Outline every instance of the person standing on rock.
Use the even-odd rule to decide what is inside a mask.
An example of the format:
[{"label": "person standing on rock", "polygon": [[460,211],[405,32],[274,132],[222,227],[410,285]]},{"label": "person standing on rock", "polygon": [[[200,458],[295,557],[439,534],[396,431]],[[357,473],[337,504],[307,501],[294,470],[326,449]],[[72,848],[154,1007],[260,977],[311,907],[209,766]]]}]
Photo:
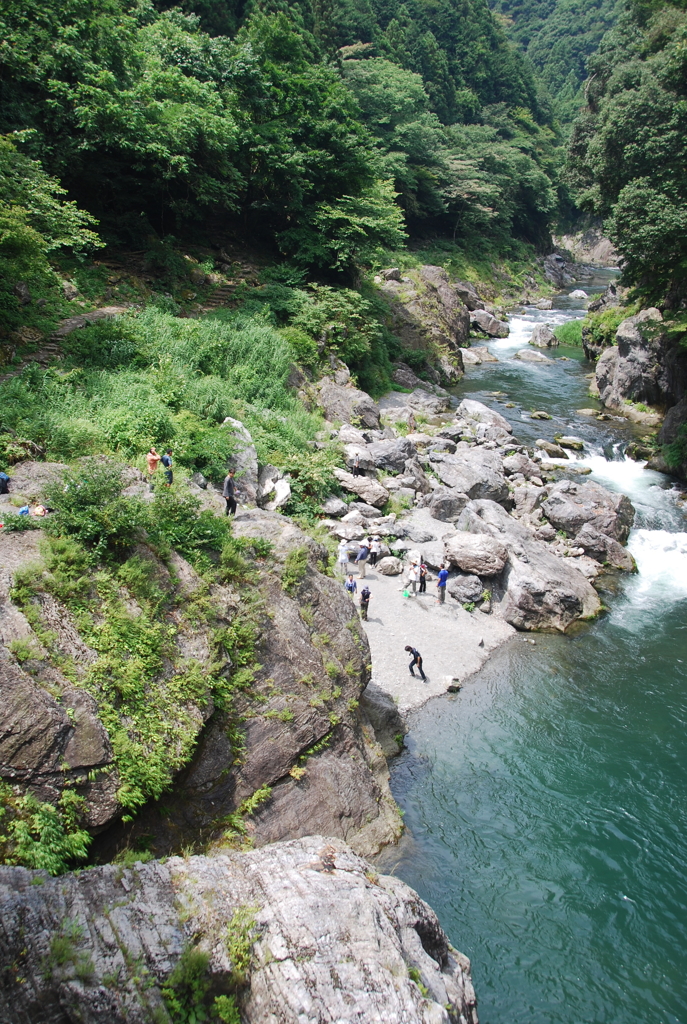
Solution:
[{"label": "person standing on rock", "polygon": [[349,574],[348,578],[345,582],[345,589],[353,598],[357,591],[357,583],[352,574]]},{"label": "person standing on rock", "polygon": [[223,486],[222,494],[226,503],[225,515],[236,514],[237,504],[235,495],[234,470],[229,470],[225,478]]},{"label": "person standing on rock", "polygon": [[152,491],[154,477],[161,459],[154,446],[151,446],[146,456],[149,482],[150,487]]},{"label": "person standing on rock", "polygon": [[411,661],[409,667],[410,674],[415,677],[414,668],[416,665],[418,669],[423,682],[426,681],[426,676],[423,670],[423,660],[418,650],[407,644],[405,651],[411,653]]},{"label": "person standing on rock", "polygon": [[173,482],[173,472],[172,449],[168,448],[161,459],[162,464],[164,467],[164,472],[166,484],[167,487],[171,486]]},{"label": "person standing on rock", "polygon": [[359,454],[356,454],[354,459],[353,468],[353,476],[358,477],[361,475],[360,462],[360,458]]},{"label": "person standing on rock", "polygon": [[381,538],[378,536],[374,536],[370,545],[370,555],[369,560],[371,565],[375,566],[381,551]]},{"label": "person standing on rock", "polygon": [[438,603],[443,604],[445,603],[446,590],[446,586],[449,574],[448,571],[442,563],[439,571],[437,583]]},{"label": "person standing on rock", "polygon": [[366,621],[368,617],[369,602],[371,598],[371,592],[366,584],[361,591],[360,600],[361,618]]},{"label": "person standing on rock", "polygon": [[356,562],[359,567],[359,578],[365,578],[367,561],[370,553],[370,543],[369,538],[361,541],[360,544],[359,550],[356,557]]},{"label": "person standing on rock", "polygon": [[349,554],[348,553],[348,541],[345,539],[341,539],[337,551],[337,562],[344,577],[348,571]]},{"label": "person standing on rock", "polygon": [[428,571],[425,563],[421,561],[419,568],[419,593],[426,593],[426,588]]}]

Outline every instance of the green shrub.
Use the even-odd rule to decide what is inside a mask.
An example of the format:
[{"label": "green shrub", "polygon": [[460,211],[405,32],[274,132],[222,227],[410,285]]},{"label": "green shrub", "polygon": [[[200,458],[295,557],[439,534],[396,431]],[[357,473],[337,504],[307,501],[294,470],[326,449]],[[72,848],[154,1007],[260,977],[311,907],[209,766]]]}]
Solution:
[{"label": "green shrub", "polygon": [[554,327],[554,333],[561,344],[572,346],[581,346],[582,342],[582,319],[575,319]]},{"label": "green shrub", "polygon": [[63,873],[70,867],[86,858],[92,837],[80,824],[85,801],[69,788],[64,790],[56,806],[40,801],[30,793],[17,797],[8,785],[0,782],[0,825],[3,833],[0,837],[0,859],[7,864],[17,864],[36,869],[44,869],[54,876]]},{"label": "green shrub", "polygon": [[306,572],[308,567],[308,556],[309,554],[307,546],[301,546],[288,552],[281,575],[282,587],[290,597],[294,595]]}]

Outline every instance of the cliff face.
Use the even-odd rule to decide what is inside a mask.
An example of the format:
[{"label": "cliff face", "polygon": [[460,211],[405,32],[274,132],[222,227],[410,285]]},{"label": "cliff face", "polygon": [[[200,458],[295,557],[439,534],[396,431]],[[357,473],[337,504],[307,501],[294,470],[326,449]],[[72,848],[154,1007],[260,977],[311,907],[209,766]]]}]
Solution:
[{"label": "cliff face", "polygon": [[[327,551],[279,514],[253,509],[237,515],[233,537],[272,545],[268,556],[253,559],[242,582],[209,586],[175,551],[164,562],[144,541],[137,546],[135,567],[143,566],[164,601],[164,611],[151,618],[136,598],[127,573],[89,577],[86,610],[73,601],[74,578],[65,579],[64,546],[58,549],[39,531],[0,535],[0,695],[4,710],[0,731],[0,777],[8,786],[2,798],[11,811],[27,795],[56,807],[66,796],[79,799],[79,824],[96,837],[91,852],[97,859],[109,859],[127,845],[161,855],[231,837],[238,844],[249,838],[256,845],[318,832],[348,840],[359,853],[372,853],[401,834],[401,819],[389,791],[387,763],[360,700],[371,673],[369,648],[354,605],[339,582],[321,573]],[[113,645],[112,632],[125,636],[125,647]],[[138,805],[131,800],[132,788],[138,785]]]},{"label": "cliff face", "polygon": [[274,845],[251,853],[170,859],[126,868],[110,865],[55,879],[21,868],[0,868],[0,1023],[5,1024],[70,1024],[139,1024],[177,1020],[238,1021],[238,1005],[246,1024],[291,1024],[353,1021],[392,1024],[478,1024],[468,960],[451,947],[433,912],[412,890],[395,878],[380,876],[341,842],[317,836]]}]

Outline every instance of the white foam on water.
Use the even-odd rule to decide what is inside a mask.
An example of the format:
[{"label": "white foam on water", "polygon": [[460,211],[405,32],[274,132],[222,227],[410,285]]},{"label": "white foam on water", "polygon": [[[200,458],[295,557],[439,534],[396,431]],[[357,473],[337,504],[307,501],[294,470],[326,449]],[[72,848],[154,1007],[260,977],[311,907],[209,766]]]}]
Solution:
[{"label": "white foam on water", "polygon": [[658,472],[646,469],[646,463],[626,458],[619,460],[608,460],[602,455],[590,455],[579,460],[576,464],[588,466],[592,471],[590,478],[614,491],[621,492],[629,497],[634,504],[648,506],[652,508],[661,509],[674,514],[676,510],[675,500],[676,494],[674,490],[665,487],[666,477]]},{"label": "white foam on water", "polygon": [[516,351],[527,346],[535,326],[539,324],[546,323],[553,327],[557,326],[575,318],[570,316],[570,311],[558,310],[551,310],[543,311],[533,310],[519,316],[511,315],[509,319],[510,335],[506,338],[490,341],[489,346],[494,353],[506,358]]},{"label": "white foam on water", "polygon": [[674,533],[663,530],[640,529],[632,531],[627,547],[637,562],[638,575],[628,588],[627,595],[633,605],[645,607],[649,604],[672,602],[687,598],[687,533]]}]

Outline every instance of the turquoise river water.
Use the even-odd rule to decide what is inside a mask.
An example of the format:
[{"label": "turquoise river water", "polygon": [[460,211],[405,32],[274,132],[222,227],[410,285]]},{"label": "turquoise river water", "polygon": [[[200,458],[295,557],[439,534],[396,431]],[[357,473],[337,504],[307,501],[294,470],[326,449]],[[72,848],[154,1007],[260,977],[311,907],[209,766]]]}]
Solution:
[{"label": "turquoise river water", "polygon": [[[610,612],[576,636],[535,635],[534,647],[520,634],[502,648],[460,692],[431,701],[411,717],[405,751],[392,766],[392,789],[405,814],[408,838],[383,864],[413,886],[437,913],[452,942],[471,958],[481,1024],[687,1024],[687,508],[679,489],[665,477],[623,457],[623,446],[638,430],[620,419],[603,422],[576,414],[577,409],[596,405],[587,395],[589,366],[576,349],[558,349],[546,366],[513,360],[537,321],[557,322],[583,314],[582,304],[563,295],[550,313],[527,309],[511,317],[511,336],[490,346],[501,362],[472,369],[457,391],[458,397],[470,393],[511,418],[516,436],[528,442],[562,431],[583,436],[593,479],[629,495],[638,511],[630,543],[640,573],[609,581],[604,596]],[[528,410],[541,407],[555,416],[550,422],[529,420]],[[582,285],[590,294],[606,283],[602,273],[592,287]]]}]

